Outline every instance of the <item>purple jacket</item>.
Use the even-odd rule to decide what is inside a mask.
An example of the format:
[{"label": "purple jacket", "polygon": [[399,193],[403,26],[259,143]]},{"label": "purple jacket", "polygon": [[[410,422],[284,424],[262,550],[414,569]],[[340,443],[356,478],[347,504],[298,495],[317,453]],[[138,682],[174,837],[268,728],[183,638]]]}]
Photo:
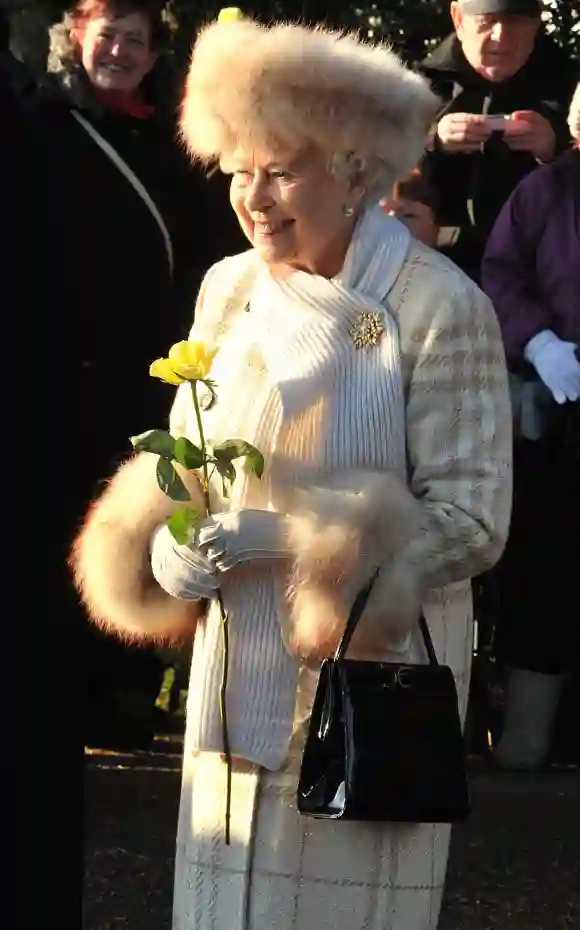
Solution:
[{"label": "purple jacket", "polygon": [[580,344],[580,151],[576,149],[567,152],[553,163],[536,169],[521,182],[503,207],[488,241],[482,267],[482,285],[494,304],[501,328],[508,358],[514,362],[523,361],[523,351],[528,341],[541,330],[550,329],[563,339]]}]

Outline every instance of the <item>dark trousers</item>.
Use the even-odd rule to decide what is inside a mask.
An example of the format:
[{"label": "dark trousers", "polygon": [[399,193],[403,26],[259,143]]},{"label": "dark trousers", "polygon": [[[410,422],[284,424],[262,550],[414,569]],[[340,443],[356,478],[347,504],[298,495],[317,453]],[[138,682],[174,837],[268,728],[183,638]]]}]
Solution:
[{"label": "dark trousers", "polygon": [[496,633],[496,652],[499,659],[512,666],[548,674],[580,671],[580,463],[568,448],[519,439],[514,444],[514,495],[511,528],[506,550],[495,574],[500,602],[500,615]]}]

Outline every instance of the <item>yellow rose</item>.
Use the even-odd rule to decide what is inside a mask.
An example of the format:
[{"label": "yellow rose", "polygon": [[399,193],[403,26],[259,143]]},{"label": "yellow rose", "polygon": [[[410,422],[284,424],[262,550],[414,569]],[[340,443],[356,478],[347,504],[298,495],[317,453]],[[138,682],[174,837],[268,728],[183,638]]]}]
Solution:
[{"label": "yellow rose", "polygon": [[150,365],[149,374],[153,377],[158,378],[166,382],[174,385],[178,385],[184,382],[185,379],[176,374],[173,368],[172,362],[166,358],[159,358]]},{"label": "yellow rose", "polygon": [[211,350],[200,340],[187,340],[173,345],[169,351],[169,357],[158,359],[151,364],[149,372],[152,377],[156,377],[173,385],[178,385],[186,381],[201,380],[206,379],[208,375],[217,350]]},{"label": "yellow rose", "polygon": [[210,350],[204,342],[197,340],[187,340],[173,345],[169,351],[169,359],[172,364],[174,372],[185,380],[204,379],[208,376],[217,350]]}]

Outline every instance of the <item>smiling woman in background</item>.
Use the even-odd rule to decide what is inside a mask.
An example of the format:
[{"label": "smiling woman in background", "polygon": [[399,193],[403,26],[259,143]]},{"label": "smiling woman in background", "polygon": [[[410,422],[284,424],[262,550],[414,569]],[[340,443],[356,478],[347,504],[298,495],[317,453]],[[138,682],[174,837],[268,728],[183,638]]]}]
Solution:
[{"label": "smiling woman in background", "polygon": [[115,457],[125,451],[128,433],[155,420],[164,410],[163,392],[148,377],[148,363],[175,335],[189,326],[200,274],[209,262],[228,253],[227,204],[224,190],[219,249],[214,247],[210,218],[219,212],[219,199],[208,208],[209,184],[199,170],[192,167],[176,140],[175,116],[171,102],[177,96],[169,76],[166,52],[170,38],[159,0],[81,0],[52,34],[48,79],[38,94],[35,125],[43,144],[42,167],[53,191],[49,202],[51,235],[59,238],[60,248],[55,260],[60,266],[59,297],[69,310],[65,321],[68,343],[78,340],[79,380],[90,397],[90,437],[98,435],[100,458],[106,442]]},{"label": "smiling woman in background", "polygon": [[[26,113],[35,150],[29,183],[35,185],[34,215],[29,224],[39,247],[33,251],[29,235],[27,263],[37,279],[40,292],[29,315],[38,339],[43,338],[50,370],[43,382],[55,392],[54,411],[70,425],[69,439],[79,453],[68,473],[57,527],[53,527],[53,541],[61,547],[63,565],[74,530],[103,475],[109,473],[129,449],[128,435],[161,420],[166,413],[166,393],[148,375],[149,361],[192,324],[194,299],[201,271],[214,260],[239,249],[241,234],[232,242],[227,193],[213,190],[201,171],[190,164],[176,140],[176,125],[170,102],[176,95],[168,79],[165,51],[169,37],[158,3],[147,0],[81,0],[53,31],[48,74]],[[130,650],[86,627],[91,640],[87,652],[91,717],[85,739],[100,746],[143,745],[149,737],[120,714],[114,692],[128,687],[146,694],[150,711],[158,692],[160,669],[151,652]],[[77,609],[55,598],[62,612]]]}]

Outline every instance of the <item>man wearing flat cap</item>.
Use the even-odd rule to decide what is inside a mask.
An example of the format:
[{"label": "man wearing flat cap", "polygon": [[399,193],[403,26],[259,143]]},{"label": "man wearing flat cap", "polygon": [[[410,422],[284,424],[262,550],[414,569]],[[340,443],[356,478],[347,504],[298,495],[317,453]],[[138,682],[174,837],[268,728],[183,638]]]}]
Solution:
[{"label": "man wearing flat cap", "polygon": [[429,138],[424,168],[441,203],[447,243],[444,251],[478,283],[484,245],[501,208],[520,180],[539,163],[549,162],[570,144],[566,116],[578,77],[578,65],[545,34],[542,25],[543,0],[454,0],[449,7],[455,31],[423,62],[421,69],[443,101],[442,107]]}]

